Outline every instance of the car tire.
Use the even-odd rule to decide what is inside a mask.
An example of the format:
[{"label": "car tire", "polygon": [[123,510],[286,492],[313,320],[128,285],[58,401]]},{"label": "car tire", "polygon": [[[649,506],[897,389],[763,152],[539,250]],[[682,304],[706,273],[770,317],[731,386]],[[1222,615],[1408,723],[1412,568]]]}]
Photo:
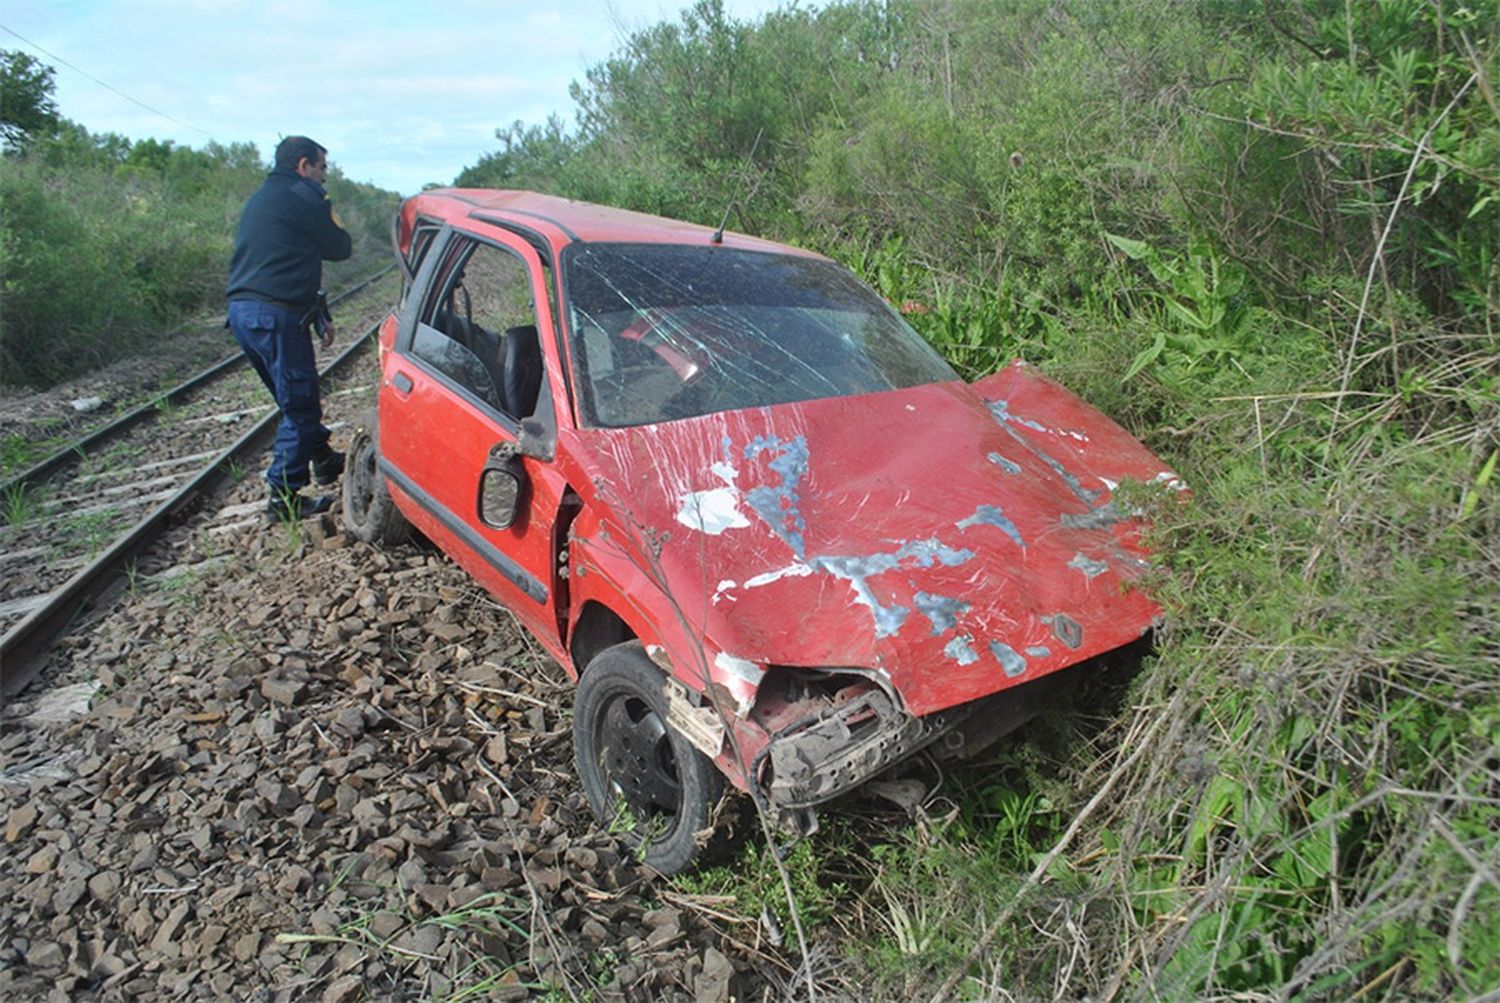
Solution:
[{"label": "car tire", "polygon": [[688,868],[710,844],[719,844],[713,828],[724,797],[725,779],[712,762],[668,724],[664,674],[650,661],[638,640],[607,648],[592,659],[581,676],[575,701],[573,727],[576,763],[587,799],[600,822],[658,872],[670,876]]},{"label": "car tire", "polygon": [[342,494],[344,522],[350,533],[361,541],[374,544],[397,544],[409,538],[411,531],[410,525],[394,504],[386,479],[379,471],[378,426],[377,413],[373,408],[356,424],[346,452],[346,468],[343,479]]}]

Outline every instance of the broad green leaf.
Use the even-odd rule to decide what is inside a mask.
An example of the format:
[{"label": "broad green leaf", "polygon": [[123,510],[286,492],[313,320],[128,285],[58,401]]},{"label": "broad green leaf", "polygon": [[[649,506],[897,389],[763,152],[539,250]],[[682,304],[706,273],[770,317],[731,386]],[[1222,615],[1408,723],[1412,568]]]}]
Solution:
[{"label": "broad green leaf", "polygon": [[1166,344],[1165,333],[1158,332],[1152,346],[1138,354],[1134,359],[1120,382],[1127,382],[1145,367],[1158,358],[1164,349]]},{"label": "broad green leaf", "polygon": [[1143,260],[1150,252],[1150,247],[1146,242],[1118,235],[1106,233],[1106,238],[1115,246],[1133,260]]},{"label": "broad green leaf", "polygon": [[1477,508],[1480,495],[1488,485],[1493,476],[1500,454],[1500,449],[1492,452],[1476,477],[1473,486],[1466,491],[1462,501],[1459,516],[1460,520],[1468,520]]}]

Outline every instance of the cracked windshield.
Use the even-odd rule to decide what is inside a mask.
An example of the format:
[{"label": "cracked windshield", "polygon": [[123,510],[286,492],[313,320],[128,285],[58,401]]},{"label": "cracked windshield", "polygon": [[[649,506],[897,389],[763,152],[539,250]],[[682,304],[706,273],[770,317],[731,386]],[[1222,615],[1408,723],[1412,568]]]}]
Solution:
[{"label": "cracked windshield", "polygon": [[619,427],[692,417],[721,411],[883,391],[958,379],[952,369],[881,299],[841,267],[825,260],[703,246],[597,244],[581,246],[565,260],[573,345],[586,420],[592,424]]}]

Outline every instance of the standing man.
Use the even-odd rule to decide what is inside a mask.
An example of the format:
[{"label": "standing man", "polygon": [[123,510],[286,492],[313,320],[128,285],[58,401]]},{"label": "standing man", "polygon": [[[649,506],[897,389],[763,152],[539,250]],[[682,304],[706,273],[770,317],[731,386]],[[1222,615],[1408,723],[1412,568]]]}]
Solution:
[{"label": "standing man", "polygon": [[[323,426],[317,370],[310,332],[318,320],[322,260],[340,261],[351,257],[351,236],[340,226],[324,188],[327,166],[327,149],[304,136],[283,139],[275,151],[275,168],[245,205],[238,224],[227,289],[229,326],[245,355],[282,409],[272,462],[265,475],[271,491],[266,510],[275,518],[297,519],[330,509],[331,497],[304,497],[299,490],[309,482],[309,466],[318,485],[333,484],[344,468],[344,456],[329,447],[329,430]],[[321,328],[320,343],[327,349],[333,342],[331,323]]]}]

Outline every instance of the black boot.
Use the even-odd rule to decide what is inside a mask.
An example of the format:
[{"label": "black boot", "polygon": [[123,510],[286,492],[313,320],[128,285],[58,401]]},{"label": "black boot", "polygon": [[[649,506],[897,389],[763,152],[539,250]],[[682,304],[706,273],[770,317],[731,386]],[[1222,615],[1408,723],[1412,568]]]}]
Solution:
[{"label": "black boot", "polygon": [[295,521],[326,512],[332,508],[333,500],[330,496],[307,497],[295,492],[273,491],[267,503],[266,511],[271,519],[279,521]]},{"label": "black boot", "polygon": [[312,462],[313,478],[317,484],[326,486],[335,483],[345,468],[345,458],[343,453],[331,450]]}]

